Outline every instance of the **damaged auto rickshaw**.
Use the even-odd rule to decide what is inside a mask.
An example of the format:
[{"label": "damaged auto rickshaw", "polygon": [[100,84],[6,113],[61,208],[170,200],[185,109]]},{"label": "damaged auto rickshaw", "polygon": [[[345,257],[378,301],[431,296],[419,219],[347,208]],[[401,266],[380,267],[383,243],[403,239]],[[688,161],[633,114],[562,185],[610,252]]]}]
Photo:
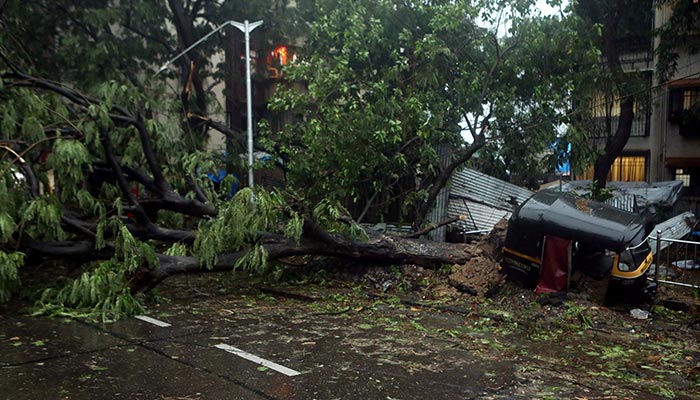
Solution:
[{"label": "damaged auto rickshaw", "polygon": [[538,293],[565,292],[568,288],[572,276],[577,270],[596,279],[610,278],[605,298],[605,303],[638,302],[642,300],[647,288],[646,274],[653,260],[652,252],[647,240],[654,227],[653,219],[650,214],[636,214],[567,193],[546,191],[540,191],[519,206],[511,217],[503,250],[501,269],[508,277],[518,280],[529,287],[534,287]]}]

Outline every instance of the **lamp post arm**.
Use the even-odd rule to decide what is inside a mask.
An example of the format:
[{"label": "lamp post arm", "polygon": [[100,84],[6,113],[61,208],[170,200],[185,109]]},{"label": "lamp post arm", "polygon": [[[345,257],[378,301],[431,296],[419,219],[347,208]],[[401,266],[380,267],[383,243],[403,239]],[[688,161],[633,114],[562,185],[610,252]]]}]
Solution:
[{"label": "lamp post arm", "polygon": [[168,66],[180,58],[191,50],[198,45],[225,27],[229,25],[235,25],[235,21],[230,20],[223,23],[207,34],[188,47],[173,58],[164,63],[161,67],[153,76],[156,76],[167,69]]}]

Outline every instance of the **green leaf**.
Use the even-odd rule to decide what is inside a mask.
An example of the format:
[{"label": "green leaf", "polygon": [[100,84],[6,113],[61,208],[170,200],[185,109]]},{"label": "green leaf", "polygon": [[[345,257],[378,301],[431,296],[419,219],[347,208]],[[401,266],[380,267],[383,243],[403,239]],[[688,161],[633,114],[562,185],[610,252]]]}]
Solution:
[{"label": "green leaf", "polygon": [[11,216],[4,212],[0,212],[0,242],[6,242],[10,241],[15,230],[15,224]]},{"label": "green leaf", "polygon": [[30,116],[25,119],[22,125],[22,135],[24,140],[31,142],[40,140],[45,137],[43,127],[39,121],[36,117]]}]

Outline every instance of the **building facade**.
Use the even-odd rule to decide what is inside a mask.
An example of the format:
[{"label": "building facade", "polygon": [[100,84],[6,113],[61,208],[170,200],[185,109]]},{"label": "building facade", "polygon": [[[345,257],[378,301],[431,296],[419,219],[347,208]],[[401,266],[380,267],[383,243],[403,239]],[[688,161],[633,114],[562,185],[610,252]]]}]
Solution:
[{"label": "building facade", "polygon": [[[660,81],[658,75],[654,75],[654,85],[658,87],[658,100],[654,106],[652,117],[652,130],[656,136],[650,147],[652,156],[652,177],[657,180],[666,180],[675,179],[684,181],[685,197],[697,203],[700,198],[700,54],[691,55],[687,52],[679,51],[676,71],[668,80]],[[670,4],[656,9],[655,18],[655,29],[667,22],[671,16],[672,10]],[[697,37],[689,40],[700,40],[700,21],[698,21]],[[700,0],[685,0],[692,2],[695,7],[700,7]],[[655,41],[655,48],[659,45],[658,37]]]},{"label": "building facade", "polygon": [[[634,107],[635,114],[630,137],[622,153],[616,160],[609,173],[609,181],[644,181],[649,182],[673,180],[682,180],[684,184],[683,198],[686,203],[683,207],[697,212],[700,201],[700,54],[690,54],[680,48],[676,69],[670,77],[664,79],[657,73],[658,55],[654,50],[661,44],[658,36],[650,40],[640,40],[636,38],[621,39],[621,63],[626,73],[639,74],[642,81],[646,81],[651,89],[637,98]],[[592,142],[601,147],[605,144],[606,133],[615,131],[619,114],[619,100],[601,97],[593,105],[594,127],[590,135]],[[649,36],[670,19],[673,11],[671,4],[656,6],[649,27]],[[592,170],[576,178],[580,179],[592,179]],[[681,0],[690,2],[700,8],[700,0]],[[700,41],[700,21],[698,21],[698,36],[690,39]]]}]

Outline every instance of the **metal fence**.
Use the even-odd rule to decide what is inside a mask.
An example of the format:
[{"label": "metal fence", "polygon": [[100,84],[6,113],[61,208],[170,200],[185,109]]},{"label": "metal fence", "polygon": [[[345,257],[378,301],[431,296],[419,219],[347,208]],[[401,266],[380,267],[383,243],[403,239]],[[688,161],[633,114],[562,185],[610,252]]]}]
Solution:
[{"label": "metal fence", "polygon": [[700,289],[700,242],[668,238],[662,237],[659,229],[656,237],[649,237],[655,241],[653,244],[654,258],[654,269],[651,273],[649,279],[653,279],[657,285],[662,284],[682,287],[694,289]]},{"label": "metal fence", "polygon": [[613,197],[605,201],[605,203],[617,208],[627,211],[637,213],[638,211],[637,199],[635,194],[621,194],[623,195]]}]

